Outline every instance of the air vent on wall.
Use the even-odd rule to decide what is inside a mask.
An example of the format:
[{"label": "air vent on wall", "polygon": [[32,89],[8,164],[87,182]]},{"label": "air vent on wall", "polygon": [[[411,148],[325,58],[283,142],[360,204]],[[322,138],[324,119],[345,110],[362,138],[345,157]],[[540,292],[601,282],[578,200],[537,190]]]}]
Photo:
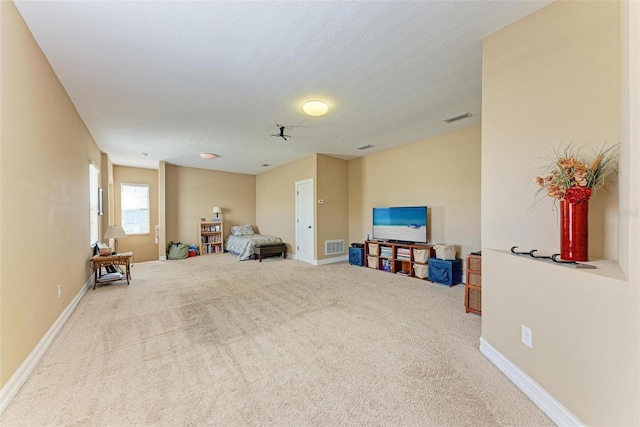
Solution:
[{"label": "air vent on wall", "polygon": [[343,254],[345,250],[345,241],[343,240],[332,240],[330,241],[325,241],[325,255]]},{"label": "air vent on wall", "polygon": [[447,123],[451,123],[455,121],[463,119],[469,117],[471,117],[471,114],[467,112],[461,114],[444,119],[443,121]]},{"label": "air vent on wall", "polygon": [[356,148],[359,150],[365,150],[371,148],[375,147],[374,146],[369,144],[359,147]]}]

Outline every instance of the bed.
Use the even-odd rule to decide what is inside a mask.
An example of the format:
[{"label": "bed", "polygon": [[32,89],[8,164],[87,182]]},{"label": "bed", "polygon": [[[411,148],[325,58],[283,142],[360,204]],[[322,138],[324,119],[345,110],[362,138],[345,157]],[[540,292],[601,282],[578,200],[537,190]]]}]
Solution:
[{"label": "bed", "polygon": [[248,259],[253,255],[254,246],[257,244],[270,243],[281,243],[282,239],[278,237],[263,235],[254,233],[251,225],[231,227],[231,234],[227,239],[225,247],[227,251],[238,255],[237,259],[240,261]]}]

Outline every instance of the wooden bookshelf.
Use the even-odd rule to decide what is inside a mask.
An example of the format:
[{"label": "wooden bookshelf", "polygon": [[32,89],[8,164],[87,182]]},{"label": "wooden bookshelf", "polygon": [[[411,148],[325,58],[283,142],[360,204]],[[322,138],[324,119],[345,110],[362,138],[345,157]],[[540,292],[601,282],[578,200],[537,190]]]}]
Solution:
[{"label": "wooden bookshelf", "polygon": [[219,221],[201,221],[199,225],[200,247],[200,255],[220,254],[224,252],[223,222],[221,218]]}]

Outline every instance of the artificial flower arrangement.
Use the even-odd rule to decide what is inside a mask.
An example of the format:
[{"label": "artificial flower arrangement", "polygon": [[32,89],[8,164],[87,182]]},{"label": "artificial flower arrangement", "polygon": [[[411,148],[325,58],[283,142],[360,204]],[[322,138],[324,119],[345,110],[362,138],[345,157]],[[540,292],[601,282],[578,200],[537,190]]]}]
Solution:
[{"label": "artificial flower arrangement", "polygon": [[604,186],[611,177],[617,173],[617,162],[619,150],[619,144],[607,148],[603,147],[598,150],[593,150],[593,160],[589,161],[581,157],[580,149],[569,143],[562,150],[556,149],[551,163],[546,166],[542,176],[536,176],[535,180],[540,187],[538,194],[546,191],[546,195],[558,200],[565,200],[571,203],[584,203],[589,200],[593,192]]}]

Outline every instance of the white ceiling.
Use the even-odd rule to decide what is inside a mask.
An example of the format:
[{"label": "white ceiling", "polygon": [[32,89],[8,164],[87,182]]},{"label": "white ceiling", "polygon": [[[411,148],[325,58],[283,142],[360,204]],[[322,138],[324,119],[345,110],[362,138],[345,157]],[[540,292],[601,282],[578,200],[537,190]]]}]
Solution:
[{"label": "white ceiling", "polygon": [[[22,1],[15,3],[100,148],[109,155],[114,164],[157,169],[160,159],[177,165],[256,174],[317,152],[351,159],[481,123],[481,40],[487,35],[547,5],[552,1],[298,2],[139,1]],[[331,108],[325,117],[308,117],[301,110],[304,100],[324,99]],[[274,123],[305,126],[286,130],[293,138],[287,141],[269,136],[278,131]],[[473,117],[450,124],[443,123],[444,118],[468,111]],[[199,158],[204,151],[220,155],[213,161]],[[356,150],[367,143],[375,147],[366,151]]]}]

